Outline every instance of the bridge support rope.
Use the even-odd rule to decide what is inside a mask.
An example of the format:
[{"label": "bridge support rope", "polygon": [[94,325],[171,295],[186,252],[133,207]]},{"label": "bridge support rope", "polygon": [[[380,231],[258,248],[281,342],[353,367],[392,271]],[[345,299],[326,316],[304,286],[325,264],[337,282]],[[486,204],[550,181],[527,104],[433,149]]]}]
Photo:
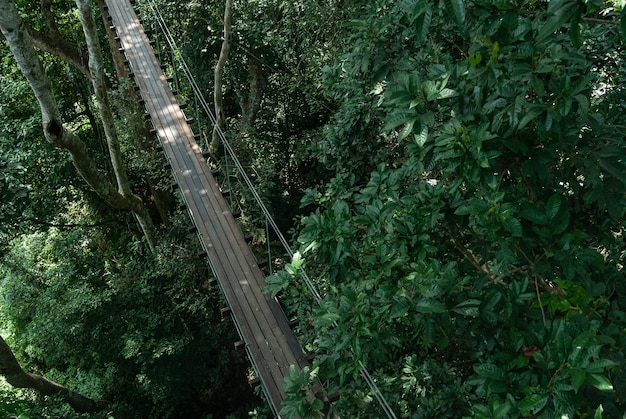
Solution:
[{"label": "bridge support rope", "polygon": [[[142,0],[149,5],[165,38],[167,43],[172,50],[178,52],[174,54],[188,79],[194,93],[212,124],[216,126],[216,119],[212,112],[183,57],[166,23],[157,6],[153,0]],[[264,215],[268,224],[271,228],[283,246],[290,258],[294,257],[294,253],[284,236],[278,227],[257,191],[253,183],[242,166],[228,140],[222,130],[217,127],[219,135],[225,150],[230,156],[232,160]],[[369,387],[372,394],[377,401],[388,418],[393,419],[397,418],[393,410],[384,396],[378,387],[374,379],[371,375],[362,361],[358,361],[361,368],[360,374],[364,379]],[[313,283],[303,270],[302,277],[314,299],[319,304],[322,298],[320,294]],[[269,243],[269,234],[267,237]]]},{"label": "bridge support rope", "polygon": [[271,408],[277,417],[286,396],[282,381],[289,373],[290,366],[295,365],[300,369],[309,364],[290,327],[289,323],[277,301],[264,294],[265,277],[251,251],[207,165],[184,114],[180,108],[129,0],[106,0],[109,13],[160,141],[204,249],[209,257],[210,265],[230,307],[235,324],[245,344],[249,357],[261,380]]},{"label": "bridge support rope", "polygon": [[[262,293],[265,282],[264,277],[243,238],[211,174],[180,109],[176,102],[151,48],[147,48],[149,42],[128,0],[106,0],[109,10],[117,13],[117,24],[123,23],[125,34],[117,33],[121,40],[125,37],[127,45],[123,45],[138,81],[144,99],[177,181],[181,186],[181,191],[209,259],[210,266],[219,283],[233,313],[233,319],[253,365],[258,372],[271,407],[277,417],[283,397],[282,378],[288,374],[288,367],[292,364],[301,368],[308,363],[277,301]],[[145,0],[150,7],[170,49],[173,66],[180,65],[193,90],[194,98],[202,107],[212,124],[216,125],[216,119],[181,54],[162,16],[152,0]],[[264,215],[268,226],[273,230],[289,257],[293,257],[294,253],[271,216],[222,131],[218,128],[218,133],[228,155],[240,174]],[[209,220],[203,219],[196,200],[201,194],[211,195],[207,189],[213,189],[213,203],[203,201],[202,205],[211,206],[227,218],[223,230],[214,231],[205,223],[216,224],[220,214],[208,215]],[[387,417],[396,419],[396,416],[363,363],[359,361],[361,373]],[[154,56],[151,73],[142,75],[149,80],[141,80],[141,72],[136,68],[146,57],[131,59],[128,54],[132,47],[143,48],[145,54]],[[177,108],[181,115],[176,118],[185,124],[167,123],[176,125],[175,129],[168,125],[163,126],[159,106],[170,109]],[[255,311],[265,312],[271,324],[258,328],[272,337],[259,336],[249,324],[257,321]],[[304,274],[303,278],[315,300],[319,303],[322,297],[310,279]],[[222,240],[232,239],[235,235],[237,243],[231,245],[231,253],[227,250],[216,251]],[[181,168],[178,159],[191,158],[176,147],[184,147],[194,161]],[[246,261],[237,268],[238,251],[244,253]],[[155,104],[166,95],[171,102]],[[229,270],[225,270],[222,258],[228,258]],[[245,283],[244,289],[237,288],[229,276],[241,285]],[[156,75],[161,83],[147,82]],[[243,307],[240,298],[246,299],[250,307]],[[252,281],[244,280],[238,275],[249,276]],[[184,137],[186,144],[181,145],[178,137]],[[209,180],[209,185],[203,184],[202,176]],[[276,347],[272,349],[269,340],[273,340]],[[193,173],[195,169],[202,173]],[[227,173],[228,183],[231,177]],[[130,21],[124,20],[130,16]]]}]

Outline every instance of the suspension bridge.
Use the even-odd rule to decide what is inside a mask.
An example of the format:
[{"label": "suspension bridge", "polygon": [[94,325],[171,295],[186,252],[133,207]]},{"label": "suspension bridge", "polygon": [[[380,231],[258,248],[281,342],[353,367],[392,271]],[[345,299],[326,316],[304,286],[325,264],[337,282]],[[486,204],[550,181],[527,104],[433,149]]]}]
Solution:
[{"label": "suspension bridge", "polygon": [[[230,313],[274,415],[278,417],[286,395],[282,384],[292,365],[299,370],[310,364],[277,300],[264,293],[265,276],[238,225],[222,190],[209,167],[187,118],[179,104],[134,7],[134,0],[105,0],[107,17],[118,39],[136,83],[165,155],[210,265],[228,304],[226,311]],[[395,418],[393,412],[376,387],[375,382],[362,364],[361,373],[388,417]],[[290,256],[294,255],[287,242],[278,230],[247,176],[243,176],[263,212]],[[220,133],[226,149],[239,169],[243,171],[224,135]],[[195,93],[202,95],[183,61],[183,67]],[[305,280],[316,300],[321,298],[306,276]],[[211,111],[202,98],[202,106],[210,117]],[[168,34],[168,28],[161,22],[161,30]],[[316,389],[321,389],[321,384],[317,381]]]}]

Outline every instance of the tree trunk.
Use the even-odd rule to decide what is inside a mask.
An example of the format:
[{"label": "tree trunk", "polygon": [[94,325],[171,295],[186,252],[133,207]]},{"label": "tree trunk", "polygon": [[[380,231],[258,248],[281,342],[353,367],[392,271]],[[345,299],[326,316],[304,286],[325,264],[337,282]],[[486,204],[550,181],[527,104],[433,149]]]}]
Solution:
[{"label": "tree trunk", "polygon": [[[6,39],[20,69],[26,78],[39,103],[42,114],[42,120],[45,136],[48,141],[58,147],[68,150],[76,170],[101,198],[114,208],[131,211],[140,218],[140,224],[145,233],[150,230],[150,226],[146,220],[147,210],[140,199],[134,195],[124,196],[114,187],[98,169],[89,154],[86,144],[72,132],[64,128],[59,110],[49,81],[34,48],[31,38],[12,0],[0,0],[0,30]],[[149,245],[153,245],[152,236],[146,235]]]},{"label": "tree trunk", "polygon": [[83,413],[95,412],[103,409],[109,404],[104,401],[99,401],[88,398],[42,376],[26,372],[22,369],[10,348],[0,335],[0,373],[11,386],[18,388],[27,388],[34,389],[44,395],[60,395],[76,412]]},{"label": "tree trunk", "polygon": [[253,125],[260,107],[266,83],[263,72],[263,65],[257,62],[254,57],[248,55],[248,66],[250,77],[248,95],[239,92],[239,102],[242,113],[241,124],[243,130],[251,127]]},{"label": "tree trunk", "polygon": [[224,67],[229,55],[231,40],[231,27],[232,5],[232,0],[226,0],[225,6],[224,17],[223,40],[219,58],[214,71],[214,102],[216,122],[213,130],[212,139],[210,146],[210,151],[215,154],[218,150],[220,139],[218,130],[224,130],[225,126],[225,119],[222,102],[223,102],[223,77]]},{"label": "tree trunk", "polygon": [[[108,99],[102,52],[100,46],[90,0],[76,0],[80,19],[85,37],[89,54],[89,67],[97,105],[101,116],[108,147],[111,162],[118,186],[118,192],[126,198],[140,200],[131,191],[127,176],[126,168],[123,160],[113,116]],[[142,212],[133,211],[142,228],[150,248],[154,251],[154,227],[147,210],[142,204]]]}]

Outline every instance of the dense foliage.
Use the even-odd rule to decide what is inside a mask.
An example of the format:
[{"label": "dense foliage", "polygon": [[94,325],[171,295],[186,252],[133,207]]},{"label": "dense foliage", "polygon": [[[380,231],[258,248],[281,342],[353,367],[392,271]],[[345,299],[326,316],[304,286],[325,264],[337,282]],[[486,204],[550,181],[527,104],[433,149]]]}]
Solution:
[{"label": "dense foliage", "polygon": [[[318,353],[312,368],[285,378],[289,396],[284,414],[314,417],[330,407],[312,396],[309,380],[317,375],[339,399],[332,407],[343,417],[383,417],[379,405],[360,375],[364,364],[398,417],[483,417],[487,418],[622,417],[626,410],[624,246],[626,195],[626,78],[624,58],[626,14],[623,2],[558,0],[505,2],[496,0],[306,1],[258,0],[234,3],[233,47],[226,71],[225,100],[228,134],[282,226],[290,227],[300,251],[286,269],[268,278],[268,291],[277,293],[289,314],[300,319],[298,330],[307,351]],[[131,216],[108,210],[76,176],[68,160],[42,140],[37,106],[6,53],[0,77],[0,288],[0,328],[25,365],[93,397],[108,399],[116,416],[173,417],[243,415],[255,405],[244,381],[247,364],[230,351],[233,336],[230,324],[219,320],[220,297],[206,286],[207,268],[192,256],[196,250],[184,234],[184,220],[172,209],[172,225],[162,227],[156,254],[146,253]],[[220,43],[222,2],[158,2],[200,84],[208,93]],[[45,54],[46,69],[62,99],[64,116],[89,143],[102,170],[109,170],[88,86],[76,70]],[[122,83],[113,97],[133,185],[142,189],[146,173],[162,173],[160,165],[135,148],[133,127],[135,114]],[[44,404],[33,395],[1,390],[0,412],[53,417],[69,414],[59,403]],[[71,9],[56,3],[61,32],[77,43]],[[263,102],[252,124],[245,124],[246,104],[261,92]],[[305,268],[325,298],[314,302],[302,278]],[[28,17],[35,28],[45,27],[38,8]]]},{"label": "dense foliage", "polygon": [[[136,255],[137,243],[127,233],[112,237],[119,226],[113,223],[105,227],[80,228],[64,231],[54,228],[20,237],[3,260],[2,283],[3,304],[2,315],[6,327],[16,332],[10,342],[18,343],[33,369],[45,371],[48,377],[61,379],[71,388],[97,398],[115,401],[116,416],[140,417],[186,417],[199,415],[203,412],[235,410],[240,401],[236,395],[245,384],[245,364],[239,363],[237,355],[226,351],[235,339],[231,325],[220,320],[220,300],[216,290],[206,287],[207,271],[196,259],[194,249],[190,251],[180,247],[181,237],[172,236],[155,257]],[[231,377],[233,364],[239,365],[239,378]]]},{"label": "dense foliage", "polygon": [[326,186],[310,190],[301,202],[314,212],[302,220],[298,239],[304,258],[319,275],[319,284],[327,296],[311,315],[302,303],[304,295],[282,273],[270,279],[272,291],[286,289],[295,311],[306,317],[311,348],[319,352],[320,375],[332,381],[342,395],[336,409],[350,416],[376,415],[376,403],[369,398],[358,379],[361,361],[372,370],[385,397],[401,417],[583,417],[604,412],[610,418],[624,414],[624,332],[626,324],[623,277],[626,174],[625,107],[623,44],[616,9],[599,2],[581,3],[566,1],[508,3],[493,1],[407,2],[368,2],[345,26],[349,37],[341,59],[324,69],[326,93],[340,106],[321,143],[315,144],[316,155],[335,176]]},{"label": "dense foliage", "polygon": [[[78,415],[58,397],[43,397],[31,390],[13,390],[4,381],[0,385],[0,417],[209,417],[244,416],[258,408],[262,415],[266,408],[246,383],[248,365],[243,354],[234,350],[232,343],[238,339],[231,322],[222,320],[219,309],[225,304],[218,290],[208,286],[209,268],[195,256],[200,244],[189,238],[188,218],[172,200],[167,225],[162,225],[157,252],[149,253],[133,216],[107,207],[77,174],[67,155],[44,141],[39,108],[27,82],[23,78],[3,42],[0,69],[0,331],[26,371],[41,374],[91,398],[106,400],[108,408],[97,415]],[[51,54],[40,55],[69,127],[84,139],[101,171],[112,176],[104,137],[88,82],[78,70]],[[127,91],[129,84],[126,80],[115,81],[111,72],[111,96],[134,190],[150,197],[147,176],[164,179],[161,193],[168,193],[170,182],[161,159],[155,160],[137,146],[137,127],[144,123]],[[68,40],[82,44],[74,35],[82,33],[70,2],[61,4],[40,3],[52,8],[57,23]],[[41,10],[37,7],[24,17],[35,30],[46,30]]]}]

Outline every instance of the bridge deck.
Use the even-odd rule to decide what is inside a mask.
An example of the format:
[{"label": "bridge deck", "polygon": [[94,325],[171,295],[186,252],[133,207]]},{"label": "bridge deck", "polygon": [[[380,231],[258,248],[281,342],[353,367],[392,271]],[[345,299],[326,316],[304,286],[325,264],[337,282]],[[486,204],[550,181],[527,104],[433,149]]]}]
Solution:
[{"label": "bridge deck", "polygon": [[266,392],[275,411],[279,411],[285,395],[282,385],[284,376],[288,375],[290,364],[302,368],[307,362],[282,310],[275,300],[262,292],[265,283],[265,279],[211,173],[169,85],[140,22],[129,0],[106,0],[109,13],[158,135],[203,246],[209,256],[211,263],[251,357],[257,368]]}]

